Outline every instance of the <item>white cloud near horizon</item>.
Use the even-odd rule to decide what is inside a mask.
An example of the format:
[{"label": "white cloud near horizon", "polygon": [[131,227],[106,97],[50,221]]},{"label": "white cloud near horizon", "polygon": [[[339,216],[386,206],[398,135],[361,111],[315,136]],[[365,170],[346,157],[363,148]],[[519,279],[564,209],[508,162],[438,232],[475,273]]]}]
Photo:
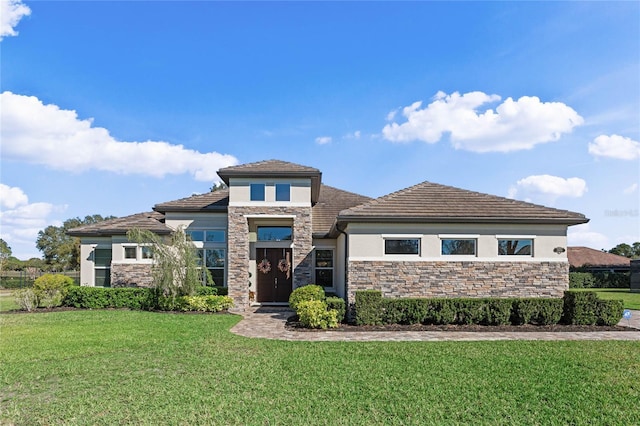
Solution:
[{"label": "white cloud near horizon", "polygon": [[633,183],[628,187],[623,190],[623,193],[626,194],[631,194],[637,191],[638,187],[638,185],[637,183]]},{"label": "white cloud near horizon", "polygon": [[569,227],[567,234],[567,246],[586,246],[598,250],[611,247],[608,237],[601,233],[592,231],[589,223],[585,223]]},{"label": "white cloud near horizon", "polygon": [[233,156],[215,152],[203,153],[163,141],[128,142],[115,140],[106,128],[93,127],[92,119],[80,119],[75,111],[62,109],[53,104],[45,104],[34,96],[25,96],[6,91],[0,94],[0,100],[2,104],[1,129],[2,149],[3,157],[8,159],[44,165],[53,169],[74,172],[97,170],[123,174],[135,174],[161,178],[169,174],[191,173],[195,180],[211,182],[219,180],[216,172],[220,168],[238,164],[237,159]]},{"label": "white cloud near horizon", "polygon": [[4,239],[12,249],[14,256],[23,259],[34,256],[35,248],[28,250],[24,247],[34,247],[38,232],[50,225],[60,226],[63,222],[51,218],[53,214],[65,212],[67,206],[41,202],[30,203],[28,197],[20,187],[13,187],[0,183],[0,238]]},{"label": "white cloud near horizon", "polygon": [[624,160],[632,160],[640,158],[640,142],[618,135],[614,134],[612,135],[601,135],[595,138],[588,146],[588,152],[593,155],[599,157],[606,157]]},{"label": "white cloud near horizon", "polygon": [[546,202],[553,203],[557,198],[562,197],[578,198],[584,195],[588,190],[585,180],[577,177],[565,178],[544,174],[546,175],[534,175],[518,180],[516,184],[510,187],[508,194],[508,198],[521,199],[527,201]]},{"label": "white cloud near horizon", "polygon": [[328,144],[332,142],[332,137],[328,136],[326,136],[316,137],[315,141],[317,144],[322,145]]},{"label": "white cloud near horizon", "polygon": [[0,0],[0,40],[1,42],[5,36],[17,36],[18,33],[15,28],[23,17],[30,15],[31,11],[29,7],[23,4],[21,0]]},{"label": "white cloud near horizon", "polygon": [[[395,122],[385,125],[382,131],[384,138],[392,142],[401,142],[422,141],[428,143],[438,143],[447,133],[454,148],[477,152],[506,152],[529,149],[538,144],[556,141],[564,134],[569,133],[577,126],[583,124],[584,120],[574,109],[560,102],[541,102],[538,97],[524,96],[514,101],[510,96],[495,108],[482,111],[481,107],[500,101],[501,97],[495,94],[489,95],[478,91],[461,94],[457,92],[448,95],[440,91],[435,96],[430,104],[423,108],[421,100],[402,109],[402,116],[407,119],[402,125]],[[392,110],[386,118],[391,120],[396,116]]]}]

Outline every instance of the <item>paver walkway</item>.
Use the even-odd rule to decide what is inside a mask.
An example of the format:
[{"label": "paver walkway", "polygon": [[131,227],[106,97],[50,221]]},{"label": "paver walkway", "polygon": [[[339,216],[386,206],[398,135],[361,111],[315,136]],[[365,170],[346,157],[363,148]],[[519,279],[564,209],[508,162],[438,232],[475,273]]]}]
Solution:
[{"label": "paver walkway", "polygon": [[352,331],[299,331],[289,330],[285,328],[286,319],[295,313],[287,308],[265,307],[259,307],[243,313],[243,319],[231,329],[232,333],[247,337],[294,341],[462,341],[517,340],[640,340],[640,311],[632,311],[632,317],[629,324],[624,319],[619,324],[636,328],[631,331],[573,332],[478,332],[424,331],[374,331],[370,332]]}]

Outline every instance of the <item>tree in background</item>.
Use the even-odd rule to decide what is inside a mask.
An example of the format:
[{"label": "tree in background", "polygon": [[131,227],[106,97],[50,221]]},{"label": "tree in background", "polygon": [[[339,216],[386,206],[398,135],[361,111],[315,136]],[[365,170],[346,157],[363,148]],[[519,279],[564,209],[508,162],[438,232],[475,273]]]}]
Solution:
[{"label": "tree in background", "polygon": [[220,181],[221,182],[214,183],[210,189],[210,192],[215,192],[226,189],[228,188],[226,184],[224,182]]},{"label": "tree in background", "polygon": [[608,251],[610,253],[630,258],[635,259],[640,257],[640,242],[635,242],[631,245],[624,243],[619,244],[613,248]]},{"label": "tree in background", "polygon": [[12,251],[9,245],[2,239],[0,239],[0,271],[3,271],[7,265],[8,260],[12,257]]},{"label": "tree in background", "polygon": [[36,246],[43,254],[45,263],[52,269],[60,271],[65,270],[74,270],[80,267],[80,242],[79,238],[67,235],[68,230],[82,226],[98,223],[106,220],[116,218],[113,216],[104,217],[97,215],[86,216],[84,219],[78,217],[69,219],[64,222],[62,226],[49,226],[39,232],[36,242]]},{"label": "tree in background", "polygon": [[174,233],[165,238],[147,230],[135,229],[130,230],[127,234],[128,239],[139,244],[150,246],[153,259],[152,274],[154,286],[166,296],[174,298],[178,296],[193,295],[197,287],[203,284],[196,247],[187,237],[183,228],[179,227]]}]

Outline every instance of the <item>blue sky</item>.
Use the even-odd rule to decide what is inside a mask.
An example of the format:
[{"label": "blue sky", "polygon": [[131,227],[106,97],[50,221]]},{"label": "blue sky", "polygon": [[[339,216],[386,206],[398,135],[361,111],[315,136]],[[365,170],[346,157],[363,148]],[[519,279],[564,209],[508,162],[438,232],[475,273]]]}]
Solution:
[{"label": "blue sky", "polygon": [[640,2],[450,2],[153,2],[33,1],[1,0],[1,234],[18,258],[40,257],[34,245],[38,230],[72,217],[96,214],[121,216],[149,210],[154,204],[208,191],[219,167],[275,158],[320,168],[325,184],[376,197],[426,180],[584,213],[592,222],[570,229],[569,244],[603,248],[640,240]]}]

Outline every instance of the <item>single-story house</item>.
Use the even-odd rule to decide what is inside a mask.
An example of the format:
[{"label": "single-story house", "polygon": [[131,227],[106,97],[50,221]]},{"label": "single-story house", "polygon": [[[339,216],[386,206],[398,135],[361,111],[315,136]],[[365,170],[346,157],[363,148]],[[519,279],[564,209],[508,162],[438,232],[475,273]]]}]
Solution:
[{"label": "single-story house", "polygon": [[626,257],[586,247],[577,246],[575,247],[568,247],[567,253],[570,269],[579,269],[588,272],[610,271],[611,272],[629,272],[631,265],[631,259]]},{"label": "single-story house", "polygon": [[566,236],[568,226],[589,222],[582,214],[432,183],[426,182],[374,199],[325,185],[319,169],[277,160],[270,160],[219,169],[218,174],[228,189],[157,204],[152,211],[73,229],[68,233],[81,239],[81,284],[91,286],[150,286],[152,259],[148,248],[128,241],[126,234],[131,227],[147,229],[160,234],[167,234],[183,226],[199,250],[203,267],[209,269],[216,285],[225,285],[237,308],[244,309],[252,303],[286,303],[292,289],[314,282],[352,303],[358,289],[379,289],[387,297],[560,297],[568,287],[568,269]]}]

